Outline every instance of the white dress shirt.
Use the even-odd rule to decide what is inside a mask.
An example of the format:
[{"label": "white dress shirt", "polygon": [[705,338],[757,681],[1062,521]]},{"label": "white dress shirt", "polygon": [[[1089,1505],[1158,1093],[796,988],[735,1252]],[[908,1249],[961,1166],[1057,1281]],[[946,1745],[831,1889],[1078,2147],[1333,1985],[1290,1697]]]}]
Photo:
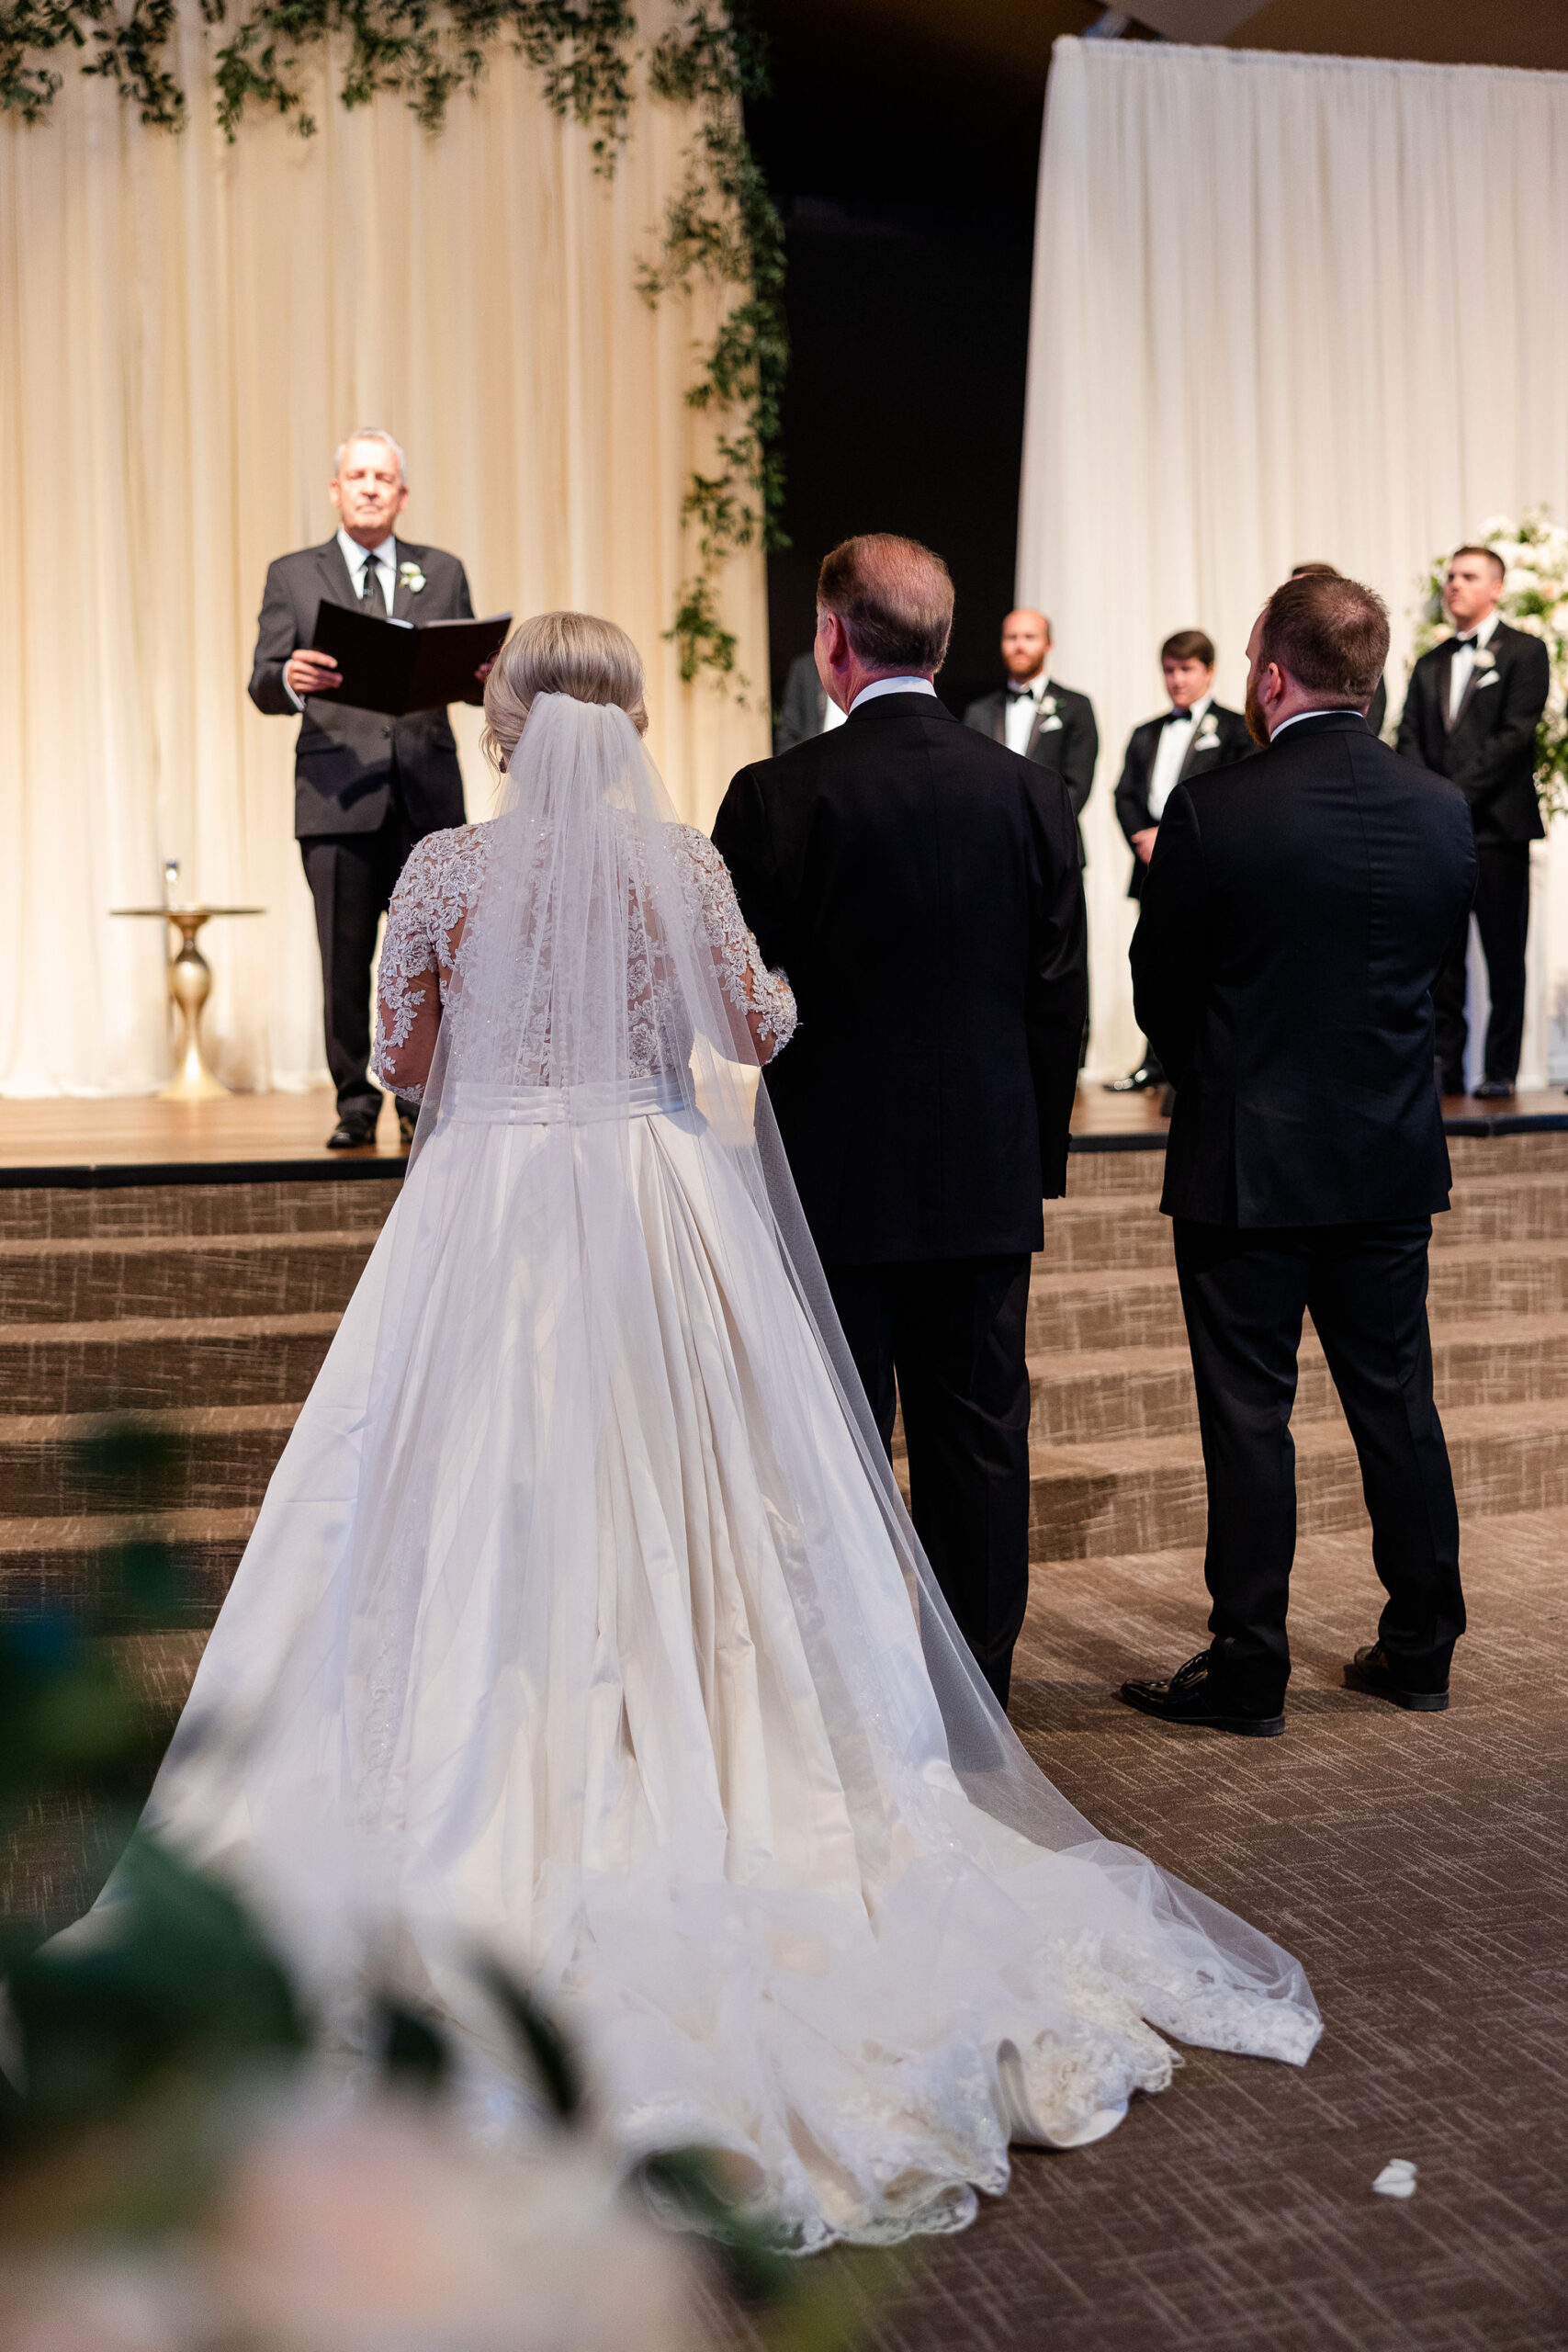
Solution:
[{"label": "white dress shirt", "polygon": [[1187,714],[1173,711],[1161,729],[1150,782],[1149,807],[1151,820],[1157,825],[1172,793],[1180,778],[1181,771],[1203,718],[1212,705],[1213,695],[1205,695]]},{"label": "white dress shirt", "polygon": [[825,694],[822,732],[828,732],[844,724],[847,715],[829,696]]},{"label": "white dress shirt", "polygon": [[915,693],[936,697],[936,689],[931,680],[925,677],[909,676],[886,678],[874,681],[861,690],[851,706],[851,711],[875,697],[897,693]]},{"label": "white dress shirt", "polygon": [[1049,689],[1044,670],[1021,689],[1007,687],[1004,713],[1005,741],[1010,749],[1020,754],[1027,754],[1041,701]]},{"label": "white dress shirt", "polygon": [[[1450,663],[1449,698],[1449,718],[1450,726],[1457,717],[1469,686],[1475,664],[1475,652],[1488,646],[1498,624],[1499,616],[1495,608],[1474,631],[1475,646],[1461,646],[1455,651]],[[1456,635],[1472,633],[1456,629]]]},{"label": "white dress shirt", "polygon": [[[376,565],[377,585],[384,601],[387,616],[390,618],[396,592],[396,536],[389,535],[373,549],[366,550],[351,538],[345,529],[340,526],[335,538],[349,572],[356,601],[363,600],[367,565]],[[283,684],[291,702],[303,713],[305,701],[297,694],[288,679],[286,664]]]}]

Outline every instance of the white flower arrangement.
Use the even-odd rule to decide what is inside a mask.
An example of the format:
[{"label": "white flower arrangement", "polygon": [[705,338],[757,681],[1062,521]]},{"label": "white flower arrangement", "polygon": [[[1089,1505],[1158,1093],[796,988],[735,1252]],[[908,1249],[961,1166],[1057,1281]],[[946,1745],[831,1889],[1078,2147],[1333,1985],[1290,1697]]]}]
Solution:
[{"label": "white flower arrangement", "polygon": [[[1547,647],[1551,671],[1550,693],[1536,738],[1536,786],[1545,820],[1568,812],[1568,530],[1551,521],[1546,506],[1528,508],[1517,520],[1498,514],[1485,520],[1474,537],[1474,544],[1488,546],[1505,564],[1504,588],[1497,611],[1509,625],[1542,639]],[[1413,661],[1453,634],[1441,601],[1448,555],[1435,559],[1421,586]],[[1495,654],[1488,649],[1478,649],[1473,659],[1479,683],[1496,669]]]},{"label": "white flower arrangement", "polygon": [[399,565],[399,578],[412,595],[422,592],[426,584],[425,576],[416,561],[405,560]]}]

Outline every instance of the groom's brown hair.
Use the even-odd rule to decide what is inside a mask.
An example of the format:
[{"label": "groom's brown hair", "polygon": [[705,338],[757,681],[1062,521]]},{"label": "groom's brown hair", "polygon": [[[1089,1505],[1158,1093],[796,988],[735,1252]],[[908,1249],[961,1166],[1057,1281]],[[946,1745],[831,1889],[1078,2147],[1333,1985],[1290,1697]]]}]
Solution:
[{"label": "groom's brown hair", "polygon": [[886,533],[859,535],[841,543],[824,559],[819,574],[817,599],[818,609],[830,611],[842,622],[856,658],[864,667],[894,672],[925,673],[939,670],[945,656],[953,619],[954,591],[943,560],[917,541]]},{"label": "groom's brown hair", "polygon": [[1261,663],[1274,662],[1327,706],[1366,707],[1382,675],[1389,651],[1390,635],[1387,607],[1374,591],[1342,575],[1315,573],[1291,579],[1274,592],[1264,610],[1258,651]]}]

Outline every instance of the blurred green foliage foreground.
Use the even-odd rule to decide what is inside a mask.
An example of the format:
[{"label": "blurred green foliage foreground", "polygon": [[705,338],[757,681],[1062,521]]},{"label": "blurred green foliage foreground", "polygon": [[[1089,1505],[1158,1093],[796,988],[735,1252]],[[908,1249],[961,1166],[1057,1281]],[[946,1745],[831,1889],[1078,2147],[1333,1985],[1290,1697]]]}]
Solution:
[{"label": "blurred green foliage foreground", "polygon": [[[721,2161],[698,2149],[673,2150],[646,2162],[629,2180],[596,2132],[574,2053],[521,1983],[479,1954],[475,1976],[510,2028],[541,2120],[528,2147],[487,2145],[459,2116],[452,2054],[439,2020],[371,1996],[373,2064],[336,2075],[282,1960],[231,1892],[135,1829],[171,1722],[134,1673],[135,1634],[191,1621],[174,1552],[151,1537],[100,1557],[84,1590],[0,1618],[0,1828],[12,1891],[0,1935],[0,2338],[10,2352],[693,2352],[739,2333],[750,2345],[828,2352],[852,2342],[880,2285],[876,2257],[858,2257],[852,2295],[840,2262],[795,2263],[731,2197]],[[115,1901],[80,1931],[57,1938],[24,1883],[28,1844],[50,1821],[85,1824],[103,1869],[115,1865]],[[178,1470],[169,1437],[141,1419],[103,1425],[83,1466],[101,1487],[153,1511]]]}]

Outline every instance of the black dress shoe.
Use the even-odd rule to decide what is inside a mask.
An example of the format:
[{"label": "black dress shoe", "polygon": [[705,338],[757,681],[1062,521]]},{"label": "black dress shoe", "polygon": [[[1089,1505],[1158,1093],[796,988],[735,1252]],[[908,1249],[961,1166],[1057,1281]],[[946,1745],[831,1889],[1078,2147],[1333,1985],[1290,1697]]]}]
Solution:
[{"label": "black dress shoe", "polygon": [[1165,1074],[1159,1064],[1150,1057],[1128,1076],[1114,1080],[1103,1082],[1103,1091],[1117,1093],[1127,1093],[1146,1091],[1166,1085]]},{"label": "black dress shoe", "polygon": [[1398,1682],[1379,1644],[1359,1648],[1344,1668],[1345,1685],[1383,1699],[1407,1711],[1431,1713],[1448,1711],[1450,1701],[1448,1690],[1416,1691]]},{"label": "black dress shoe", "polygon": [[334,1151],[363,1148],[374,1142],[378,1115],[374,1113],[344,1114],[327,1140],[326,1148]]},{"label": "black dress shoe", "polygon": [[1516,1092],[1516,1085],[1512,1080],[1483,1078],[1472,1090],[1473,1100],[1496,1100],[1512,1099]]},{"label": "black dress shoe", "polygon": [[1245,1737],[1270,1737],[1282,1735],[1286,1724],[1283,1713],[1262,1714],[1238,1712],[1223,1690],[1213,1686],[1211,1675],[1211,1653],[1206,1651],[1192,1657],[1167,1681],[1132,1679],[1121,1685],[1116,1694],[1127,1705],[1162,1721],[1201,1727],[1219,1728]]}]

